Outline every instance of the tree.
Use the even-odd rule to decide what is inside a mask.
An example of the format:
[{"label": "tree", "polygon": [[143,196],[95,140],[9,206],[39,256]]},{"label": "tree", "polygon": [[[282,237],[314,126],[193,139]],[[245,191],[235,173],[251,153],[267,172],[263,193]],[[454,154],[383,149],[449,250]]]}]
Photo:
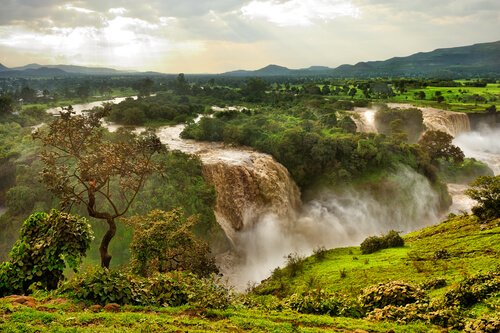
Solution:
[{"label": "tree", "polygon": [[0,96],[0,116],[3,115],[11,114],[13,111],[14,107],[12,98],[9,96]]},{"label": "tree", "polygon": [[108,252],[109,243],[116,233],[116,224],[115,219],[126,214],[131,205],[148,176],[157,170],[159,166],[152,160],[155,154],[165,149],[154,133],[148,132],[137,135],[129,131],[122,130],[110,140],[105,138],[104,130],[101,126],[101,120],[109,110],[109,107],[100,112],[95,112],[88,115],[72,115],[71,110],[62,110],[59,118],[50,123],[47,130],[34,133],[34,138],[40,140],[45,148],[40,155],[45,165],[40,178],[50,191],[60,198],[62,207],[71,209],[73,204],[79,204],[83,205],[91,217],[105,221],[108,225],[108,229],[102,240],[99,248],[102,266],[108,268],[112,257]]},{"label": "tree", "polygon": [[472,210],[473,214],[474,214],[482,219],[487,220],[495,219],[500,217],[500,175],[495,176],[481,176],[476,179],[465,192],[470,198],[477,201],[478,205],[473,207]]},{"label": "tree", "polygon": [[140,80],[137,85],[137,89],[140,96],[149,96],[151,93],[154,85],[154,81],[152,79],[148,78],[143,78],[145,79]]},{"label": "tree", "polygon": [[263,100],[265,96],[268,85],[263,79],[259,78],[249,78],[246,82],[241,92],[243,95],[247,97],[248,101],[253,102],[259,102]]},{"label": "tree", "polygon": [[21,229],[20,236],[9,254],[11,260],[0,265],[0,296],[15,293],[27,293],[31,284],[36,283],[46,289],[55,289],[63,276],[63,272],[66,267],[76,270],[89,247],[93,237],[91,227],[85,218],[63,213],[53,209],[49,214],[42,212],[32,214],[24,223]]},{"label": "tree", "polygon": [[453,137],[447,133],[440,131],[427,131],[422,137],[418,143],[423,150],[428,153],[432,163],[436,166],[441,158],[447,161],[452,161],[455,163],[462,163],[464,159],[464,154],[460,148],[452,144]]},{"label": "tree", "polygon": [[175,91],[179,94],[186,94],[189,90],[189,85],[185,77],[184,73],[179,73],[174,84],[175,88]]},{"label": "tree", "polygon": [[169,212],[154,210],[144,216],[135,216],[126,220],[134,229],[134,235],[131,243],[132,269],[137,273],[143,276],[149,276],[156,272],[162,273],[177,270],[190,271],[200,276],[207,276],[218,271],[213,257],[210,256],[210,249],[206,243],[196,238],[191,230],[198,222],[198,216],[185,217],[181,209],[175,209]]}]

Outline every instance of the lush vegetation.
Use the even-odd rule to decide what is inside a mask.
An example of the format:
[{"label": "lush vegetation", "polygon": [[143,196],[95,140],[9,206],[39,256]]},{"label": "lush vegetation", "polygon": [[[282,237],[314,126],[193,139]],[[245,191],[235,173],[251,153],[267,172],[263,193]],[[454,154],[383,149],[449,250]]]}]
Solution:
[{"label": "lush vegetation", "polygon": [[4,331],[35,329],[42,331],[64,331],[76,328],[83,331],[119,329],[125,331],[147,329],[154,332],[169,329],[216,331],[249,330],[263,332],[271,329],[283,332],[349,330],[361,329],[377,332],[385,332],[392,329],[396,332],[438,332],[445,328],[454,331],[476,332],[482,327],[486,333],[498,328],[500,277],[496,261],[498,255],[497,236],[499,228],[495,221],[481,224],[477,217],[465,215],[451,218],[441,224],[404,236],[406,246],[382,250],[372,254],[361,255],[359,247],[318,251],[312,256],[301,260],[301,274],[291,275],[290,266],[276,270],[271,278],[252,290],[246,296],[233,294],[212,278],[204,279],[185,273],[169,273],[143,278],[123,272],[94,269],[78,274],[61,286],[57,293],[36,292],[33,297],[11,297],[0,299],[0,328]]},{"label": "lush vegetation", "polygon": [[[179,329],[190,331],[314,331],[351,330],[417,332],[498,328],[500,277],[498,269],[498,176],[481,177],[474,182],[468,194],[479,203],[472,215],[450,216],[445,222],[402,237],[396,232],[367,238],[359,247],[336,249],[317,248],[311,258],[289,253],[286,267],[277,268],[270,278],[241,295],[228,290],[214,274],[218,271],[212,255],[231,248],[214,215],[215,191],[204,179],[199,158],[165,150],[151,130],[139,135],[123,129],[111,134],[102,127],[102,118],[126,125],[155,125],[188,122],[183,137],[248,146],[272,155],[287,168],[306,195],[320,186],[341,188],[348,184],[380,194],[379,199],[386,204],[392,203],[398,187],[388,174],[401,168],[411,169],[427,178],[438,192],[444,208],[447,194],[441,178],[467,180],[492,172],[477,161],[466,159],[445,133],[427,132],[415,145],[423,130],[422,112],[417,109],[402,110],[383,107],[376,117],[382,134],[358,134],[350,112],[356,107],[379,101],[404,100],[452,107],[454,89],[460,89],[460,103],[494,115],[497,108],[494,81],[438,81],[418,79],[372,79],[368,80],[284,78],[274,80],[190,77],[181,74],[175,77],[143,78],[117,78],[100,82],[91,78],[84,82],[69,78],[56,82],[51,80],[1,81],[0,116],[0,148],[0,203],[8,209],[0,218],[0,255],[9,259],[0,266],[0,294],[31,294],[0,299],[0,331],[161,331]],[[47,119],[41,110],[48,104],[65,102],[71,99],[92,100],[97,91],[109,95],[118,90],[125,95],[135,93],[140,97],[95,110],[87,115],[73,115],[70,108],[33,134],[37,141],[31,140],[31,126]],[[468,99],[469,91],[478,88],[483,99]],[[80,217],[50,209],[61,205]],[[70,274],[67,268],[76,269],[83,263],[84,271]],[[92,233],[89,223],[101,244],[91,243]],[[192,121],[198,114],[206,114],[196,123]],[[110,270],[111,252],[115,258]]]}]

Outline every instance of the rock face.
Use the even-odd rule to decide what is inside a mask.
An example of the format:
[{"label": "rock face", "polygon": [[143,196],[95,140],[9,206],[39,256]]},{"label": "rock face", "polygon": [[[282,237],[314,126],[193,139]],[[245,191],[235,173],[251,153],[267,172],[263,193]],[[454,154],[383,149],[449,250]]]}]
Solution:
[{"label": "rock face", "polygon": [[248,158],[243,160],[239,163],[229,163],[221,161],[206,160],[201,156],[204,161],[204,174],[207,180],[214,185],[217,193],[217,198],[215,212],[218,221],[230,239],[234,239],[234,233],[255,223],[258,217],[265,213],[272,213],[279,217],[291,219],[300,206],[300,196],[299,189],[291,179],[286,168],[274,160],[271,156],[254,152],[248,152]]},{"label": "rock face", "polygon": [[[471,129],[469,118],[466,113],[448,111],[427,107],[416,107],[422,111],[423,119],[424,124],[428,130],[437,130],[448,133],[454,137],[461,133],[469,132]],[[392,108],[414,108],[415,106],[408,104],[389,103],[388,106]]]},{"label": "rock face", "polygon": [[288,170],[269,155],[257,152],[251,149],[243,147],[232,148],[221,143],[207,142],[199,142],[181,139],[179,135],[183,128],[183,124],[171,127],[163,127],[158,130],[158,135],[161,141],[172,149],[176,149],[186,153],[198,155],[203,163],[203,170],[205,178],[214,185],[217,195],[215,213],[217,220],[230,240],[234,242],[236,233],[251,225],[257,221],[258,217],[265,213],[271,213],[281,218],[292,218],[301,204],[299,188],[290,177]]}]

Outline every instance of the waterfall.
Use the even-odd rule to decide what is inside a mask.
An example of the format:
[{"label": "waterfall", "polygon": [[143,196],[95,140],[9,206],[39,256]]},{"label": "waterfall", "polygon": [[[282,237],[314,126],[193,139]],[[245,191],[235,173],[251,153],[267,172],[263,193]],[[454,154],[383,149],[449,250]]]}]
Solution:
[{"label": "waterfall", "polygon": [[461,133],[469,132],[471,128],[469,118],[466,113],[447,111],[429,107],[418,107],[408,104],[389,103],[388,106],[392,108],[398,108],[402,109],[413,108],[419,108],[422,112],[424,125],[426,126],[427,130],[438,130],[449,134],[454,137],[455,137]]},{"label": "waterfall", "polygon": [[364,108],[358,107],[360,108],[355,108],[354,112],[350,113],[354,116],[351,117],[355,123],[357,128],[357,132],[370,133],[379,133],[375,125],[375,119],[376,109]]}]

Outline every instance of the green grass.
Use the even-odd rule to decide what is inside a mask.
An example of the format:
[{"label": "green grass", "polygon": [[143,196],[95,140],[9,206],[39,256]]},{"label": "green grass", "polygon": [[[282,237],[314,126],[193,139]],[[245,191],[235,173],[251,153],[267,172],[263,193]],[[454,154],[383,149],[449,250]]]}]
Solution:
[{"label": "green grass", "polygon": [[40,298],[34,308],[22,305],[13,305],[8,298],[0,299],[0,331],[5,333],[12,332],[241,332],[245,331],[254,332],[350,332],[360,329],[372,332],[386,332],[391,329],[397,332],[438,332],[438,329],[430,328],[422,324],[400,325],[392,323],[377,323],[359,319],[339,318],[324,316],[299,314],[292,311],[268,311],[248,309],[208,310],[195,310],[184,307],[172,308],[149,308],[124,306],[116,313],[102,311],[94,312],[84,305],[70,302],[57,305],[50,305],[50,298]]},{"label": "green grass", "polygon": [[[290,294],[319,286],[329,292],[336,292],[357,297],[363,288],[382,282],[401,280],[419,285],[434,278],[446,278],[449,287],[432,291],[431,296],[442,294],[454,283],[466,276],[495,269],[500,253],[500,226],[492,222],[488,227],[481,231],[481,225],[474,216],[459,216],[450,219],[436,226],[432,226],[409,234],[405,236],[405,247],[386,249],[372,254],[362,255],[358,247],[344,248],[329,250],[321,261],[313,256],[305,259],[302,272],[295,277],[291,278],[286,268],[276,272],[274,276],[265,281],[261,286],[257,287],[257,292],[262,293]],[[444,249],[448,250],[450,257],[447,259],[434,259],[434,252]],[[287,290],[280,290],[284,286]]]},{"label": "green grass", "polygon": [[[430,86],[420,89],[411,89],[404,93],[391,98],[391,101],[398,102],[405,102],[415,104],[422,106],[431,106],[454,111],[467,112],[484,112],[485,109],[491,105],[496,105],[498,110],[500,107],[500,85],[496,83],[492,84],[489,84],[485,87],[436,87]],[[475,95],[474,94],[484,97],[487,101],[475,103],[474,101],[467,101],[465,102],[458,99],[467,96]],[[437,91],[440,91],[445,100],[441,103],[438,103],[432,99]],[[414,93],[420,91],[424,91],[426,96],[426,100],[421,100],[415,99]]]}]

